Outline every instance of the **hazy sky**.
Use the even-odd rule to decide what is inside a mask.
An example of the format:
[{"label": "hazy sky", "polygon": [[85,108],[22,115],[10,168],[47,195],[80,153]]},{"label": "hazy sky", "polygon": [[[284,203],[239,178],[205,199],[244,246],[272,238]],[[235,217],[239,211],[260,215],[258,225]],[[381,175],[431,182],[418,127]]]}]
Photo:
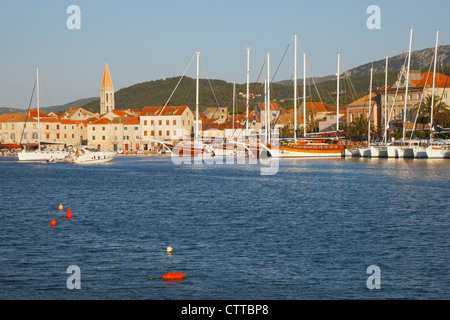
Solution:
[{"label": "hazy sky", "polygon": [[[96,0],[12,1],[0,0],[0,107],[27,108],[35,79],[37,65],[41,75],[41,106],[59,105],[82,98],[98,96],[105,62],[108,62],[115,91],[137,83],[182,75],[197,50],[201,53],[200,77],[246,83],[247,54],[246,47],[250,47],[250,80],[255,82],[268,52],[271,56],[271,76],[280,65],[275,81],[290,79],[292,75],[294,54],[293,33],[299,33],[299,78],[302,78],[302,52],[308,53],[309,76],[323,76],[337,73],[337,51],[342,53],[343,68],[347,69],[408,51],[410,28],[414,28],[413,51],[434,46],[436,29],[440,29],[440,45],[450,44],[450,2],[446,0],[389,0],[343,0],[339,1],[317,0],[182,0],[144,0],[110,1]],[[381,30],[370,30],[365,23],[371,15],[366,12],[369,5],[377,5],[381,11]],[[69,30],[66,23],[71,14],[66,12],[69,5],[77,5],[80,9],[81,29]],[[196,69],[195,60],[185,75],[195,77]],[[279,62],[288,47],[284,60]]]}]

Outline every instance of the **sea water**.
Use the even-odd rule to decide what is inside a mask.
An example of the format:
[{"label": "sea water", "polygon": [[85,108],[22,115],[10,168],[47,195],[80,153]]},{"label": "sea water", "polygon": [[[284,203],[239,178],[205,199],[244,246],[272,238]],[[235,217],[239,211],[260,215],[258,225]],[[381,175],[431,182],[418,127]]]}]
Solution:
[{"label": "sea water", "polygon": [[[241,300],[364,299],[450,299],[449,211],[449,182],[450,162],[446,160],[386,159],[282,160],[275,175],[261,175],[261,164],[176,164],[167,156],[118,156],[111,163],[81,166],[65,163],[20,163],[14,158],[0,158],[0,299],[188,299]],[[174,284],[160,279],[166,272],[183,272],[187,278]],[[377,267],[377,288],[370,287],[372,266]],[[76,265],[78,289],[70,286],[74,276],[72,267]],[[69,207],[73,219],[64,218]],[[167,246],[173,247],[173,254],[166,253]],[[57,223],[53,228],[49,225],[53,218]],[[59,203],[65,207],[58,211]]]}]

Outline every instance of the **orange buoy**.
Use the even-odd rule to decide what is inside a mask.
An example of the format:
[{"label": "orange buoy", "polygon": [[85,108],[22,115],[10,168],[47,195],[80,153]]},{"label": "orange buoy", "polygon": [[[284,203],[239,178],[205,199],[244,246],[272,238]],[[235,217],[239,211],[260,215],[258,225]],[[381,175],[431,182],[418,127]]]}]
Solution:
[{"label": "orange buoy", "polygon": [[56,224],[56,222],[53,218],[50,223],[50,224],[53,228]]},{"label": "orange buoy", "polygon": [[66,215],[66,218],[70,220],[72,218],[72,214],[71,213],[70,208],[69,208]]},{"label": "orange buoy", "polygon": [[163,275],[163,280],[175,280],[188,278],[184,274],[179,272],[174,272],[176,273],[167,273]]},{"label": "orange buoy", "polygon": [[63,210],[63,207],[61,203],[58,208],[59,210]]}]

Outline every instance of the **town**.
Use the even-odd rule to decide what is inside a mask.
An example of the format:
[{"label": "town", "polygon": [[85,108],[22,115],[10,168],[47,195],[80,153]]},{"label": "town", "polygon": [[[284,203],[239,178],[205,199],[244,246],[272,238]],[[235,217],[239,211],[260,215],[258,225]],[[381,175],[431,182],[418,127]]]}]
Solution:
[{"label": "town", "polygon": [[[112,151],[127,154],[143,154],[156,152],[160,142],[170,142],[190,139],[195,131],[195,114],[189,106],[142,106],[141,110],[137,109],[115,110],[114,90],[108,65],[105,64],[100,90],[100,113],[94,113],[81,107],[73,108],[60,113],[51,112],[47,114],[32,108],[25,113],[6,113],[0,116],[0,146],[6,151],[8,147],[36,148],[40,132],[40,145],[45,149],[59,150],[71,146],[89,145],[101,150]],[[280,136],[293,137],[294,124],[297,124],[297,134],[311,130],[313,123],[319,132],[331,132],[336,130],[337,116],[337,107],[318,101],[305,102],[308,116],[304,120],[303,103],[295,110],[281,108],[278,102],[271,101],[268,107],[263,102],[257,110],[249,110],[247,127],[247,113],[233,114],[225,107],[209,107],[203,112],[199,112],[198,128],[199,136],[208,139],[237,139],[248,127],[247,135],[264,133],[267,120],[275,124],[272,130],[280,132]],[[366,123],[369,116],[374,136],[382,137],[385,131],[393,132],[405,116],[406,120],[406,130],[410,133],[413,129],[430,130],[429,124],[416,124],[417,108],[424,99],[432,94],[433,73],[411,70],[409,75],[407,115],[403,115],[407,73],[403,67],[395,83],[378,89],[367,95],[347,105],[339,107],[339,129],[347,129],[350,133],[352,124],[359,120]],[[447,111],[450,101],[447,88],[449,77],[436,72],[434,91],[437,97]]]}]

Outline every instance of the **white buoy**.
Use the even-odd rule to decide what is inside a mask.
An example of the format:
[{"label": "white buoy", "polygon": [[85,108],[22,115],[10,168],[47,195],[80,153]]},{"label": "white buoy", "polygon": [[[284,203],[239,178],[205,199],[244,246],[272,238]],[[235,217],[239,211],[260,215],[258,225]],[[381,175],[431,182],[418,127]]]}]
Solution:
[{"label": "white buoy", "polygon": [[168,254],[173,253],[173,248],[169,246],[168,248],[167,246],[167,252]]}]

